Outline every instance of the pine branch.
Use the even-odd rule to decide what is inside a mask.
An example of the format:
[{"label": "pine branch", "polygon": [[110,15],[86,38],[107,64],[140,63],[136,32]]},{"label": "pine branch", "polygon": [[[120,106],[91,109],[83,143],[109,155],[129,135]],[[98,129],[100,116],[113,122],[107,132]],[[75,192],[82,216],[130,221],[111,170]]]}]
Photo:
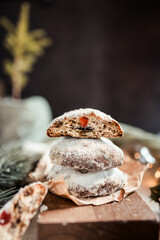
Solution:
[{"label": "pine branch", "polygon": [[25,149],[24,144],[18,141],[14,141],[9,143],[5,144],[0,147],[0,206],[1,206],[12,197],[18,191],[20,187],[25,185],[27,182],[28,178],[28,174],[35,168],[36,164],[42,155],[42,150],[41,152],[39,151],[33,152],[33,149],[29,151],[29,149]]},{"label": "pine branch", "polygon": [[39,159],[42,155],[42,153],[34,153],[26,151],[24,149],[22,144],[18,142],[14,142],[0,146],[0,189],[4,190],[10,188],[14,186],[20,186],[20,182],[22,185],[22,182],[30,171],[32,170]]}]

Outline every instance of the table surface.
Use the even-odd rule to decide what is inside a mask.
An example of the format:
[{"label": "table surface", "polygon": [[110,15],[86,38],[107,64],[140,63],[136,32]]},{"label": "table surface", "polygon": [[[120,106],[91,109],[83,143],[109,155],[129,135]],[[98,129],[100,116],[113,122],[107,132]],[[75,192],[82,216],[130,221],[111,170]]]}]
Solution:
[{"label": "table surface", "polygon": [[[137,191],[142,198],[157,216],[158,219],[160,215],[159,206],[159,204],[151,200],[149,196],[150,196],[149,184],[150,185],[155,186],[155,179],[153,178],[153,174],[152,174],[148,171],[145,175],[143,179],[141,187],[137,190]],[[37,214],[32,221],[27,231],[22,240],[38,240],[37,237]]]}]

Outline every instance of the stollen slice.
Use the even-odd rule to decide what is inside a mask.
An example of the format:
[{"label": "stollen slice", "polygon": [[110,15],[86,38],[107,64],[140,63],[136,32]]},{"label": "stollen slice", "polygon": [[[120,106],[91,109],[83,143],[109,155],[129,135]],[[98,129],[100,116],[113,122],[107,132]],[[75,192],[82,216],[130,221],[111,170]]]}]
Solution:
[{"label": "stollen slice", "polygon": [[69,136],[83,138],[96,138],[105,137],[109,138],[114,137],[119,137],[123,136],[123,130],[119,123],[110,116],[98,110],[93,109],[89,108],[84,108],[86,109],[81,109],[75,110],[65,113],[61,116],[54,119],[53,120],[50,124],[47,130],[47,135],[50,137],[54,137]]},{"label": "stollen slice", "polygon": [[0,211],[0,240],[20,240],[23,235],[27,229],[29,225],[31,220],[35,215],[37,211],[37,210],[41,204],[47,193],[47,187],[43,184],[39,182],[38,182],[25,186],[26,187],[20,189],[18,193],[13,197],[13,199],[6,203]]}]

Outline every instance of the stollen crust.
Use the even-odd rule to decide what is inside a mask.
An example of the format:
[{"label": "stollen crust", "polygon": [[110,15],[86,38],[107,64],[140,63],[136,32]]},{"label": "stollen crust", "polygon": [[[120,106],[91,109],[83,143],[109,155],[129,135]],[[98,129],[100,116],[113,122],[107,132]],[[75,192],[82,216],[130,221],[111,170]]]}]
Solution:
[{"label": "stollen crust", "polygon": [[89,139],[83,138],[61,137],[55,139],[51,148],[49,156],[54,164],[59,164],[63,166],[67,166],[81,171],[86,172],[90,171],[91,172],[104,170],[122,165],[123,163],[124,155],[122,150],[114,144],[107,138],[95,139],[91,138]]},{"label": "stollen crust", "polygon": [[123,130],[119,123],[110,116],[98,110],[93,109],[89,108],[84,108],[86,109],[81,109],[70,111],[66,113],[65,113],[61,116],[54,119],[53,120],[50,124],[47,130],[47,135],[50,137],[71,136],[74,137],[90,138],[111,137],[119,137],[123,136]]},{"label": "stollen crust", "polygon": [[47,189],[45,185],[39,182],[38,182],[25,186],[26,187],[20,189],[18,193],[13,197],[13,199],[6,203],[0,211],[0,240],[17,240],[21,239],[21,238],[27,229],[30,223],[30,220],[33,218],[47,193]]},{"label": "stollen crust", "polygon": [[81,173],[80,171],[76,170],[70,168],[54,164],[48,176],[48,180],[50,180],[63,176],[64,180],[67,184],[68,188],[68,192],[72,195],[76,197],[82,198],[98,196],[103,196],[111,194],[116,191],[123,188],[126,184],[127,180],[126,174],[117,168],[114,168],[107,170],[95,172]]}]

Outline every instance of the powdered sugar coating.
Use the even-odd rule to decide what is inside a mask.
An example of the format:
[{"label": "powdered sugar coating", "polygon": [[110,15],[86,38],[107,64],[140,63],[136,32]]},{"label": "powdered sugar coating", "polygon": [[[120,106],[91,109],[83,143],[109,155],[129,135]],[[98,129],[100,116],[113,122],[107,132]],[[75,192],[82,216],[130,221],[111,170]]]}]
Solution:
[{"label": "powdered sugar coating", "polygon": [[59,165],[53,165],[51,171],[48,176],[49,181],[50,180],[56,178],[60,176],[63,176],[64,180],[67,184],[69,193],[77,197],[103,196],[114,192],[119,189],[124,187],[125,184],[127,179],[126,175],[122,171],[117,168],[115,168],[107,170],[95,172],[82,173],[77,170],[72,169],[68,167],[66,167]]},{"label": "powdered sugar coating", "polygon": [[61,121],[66,118],[70,119],[75,118],[79,118],[85,115],[89,115],[93,113],[97,116],[107,121],[113,121],[111,120],[117,121],[115,120],[111,117],[111,116],[104,113],[98,110],[90,108],[79,108],[81,109],[77,109],[75,110],[69,111],[58,117],[54,119],[53,120],[49,125],[50,126],[52,126],[53,123],[57,121]]},{"label": "powdered sugar coating", "polygon": [[50,151],[50,157],[54,164],[59,164],[83,171],[99,171],[103,170],[122,165],[124,156],[122,150],[112,143],[109,139],[105,138],[99,139],[74,138],[70,137],[60,137],[55,140]]}]

